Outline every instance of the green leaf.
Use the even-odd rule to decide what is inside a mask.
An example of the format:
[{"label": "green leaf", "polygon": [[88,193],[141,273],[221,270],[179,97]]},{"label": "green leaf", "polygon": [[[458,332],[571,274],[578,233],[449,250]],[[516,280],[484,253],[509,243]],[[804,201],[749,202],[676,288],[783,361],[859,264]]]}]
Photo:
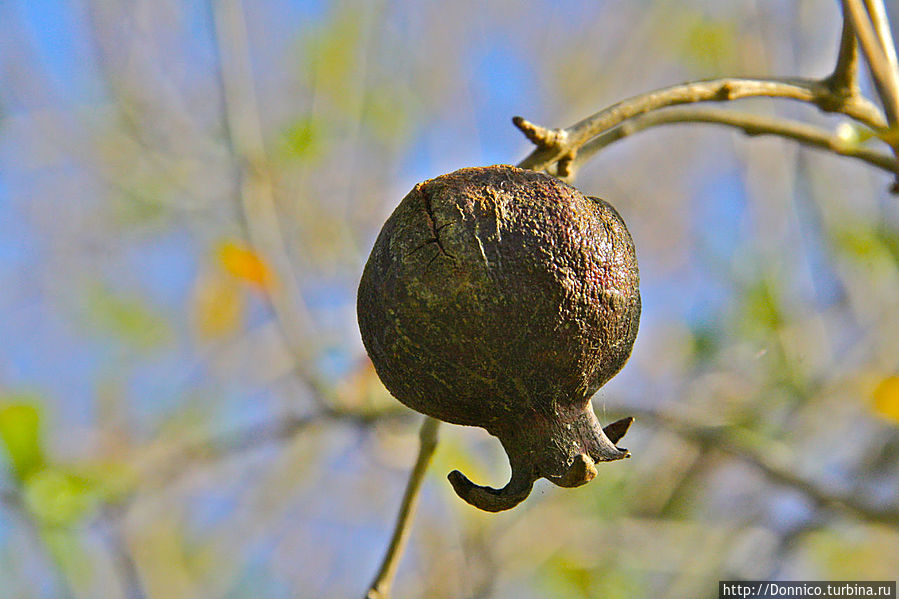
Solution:
[{"label": "green leaf", "polygon": [[899,264],[899,233],[888,225],[883,223],[878,226],[878,235],[880,240],[894,263]]},{"label": "green leaf", "polygon": [[310,160],[321,157],[324,152],[324,141],[326,137],[323,132],[324,127],[320,119],[310,116],[306,116],[299,119],[289,126],[283,134],[282,154],[288,158]]},{"label": "green leaf", "polygon": [[563,550],[553,555],[540,569],[539,585],[546,590],[548,596],[559,597],[577,597],[611,599],[624,599],[635,597],[646,596],[646,590],[641,583],[644,576],[620,566],[613,558],[607,562],[598,562],[588,556],[569,551]]},{"label": "green leaf", "polygon": [[401,142],[407,139],[412,129],[413,114],[417,109],[410,99],[413,95],[401,87],[381,85],[367,91],[363,108],[363,115],[364,123],[367,129],[377,141],[386,144]]},{"label": "green leaf", "polygon": [[737,58],[736,40],[737,36],[734,23],[727,21],[715,19],[699,13],[684,13],[680,25],[683,29],[683,36],[680,41],[682,56],[703,74],[726,71],[734,68]]},{"label": "green leaf", "polygon": [[157,348],[169,340],[172,335],[168,324],[162,316],[152,311],[145,301],[139,297],[118,295],[102,285],[96,284],[89,288],[86,297],[86,305],[88,324],[93,331],[112,335],[140,350],[149,350]]},{"label": "green leaf", "polygon": [[690,347],[691,353],[690,357],[693,365],[698,366],[709,363],[716,356],[721,344],[721,325],[705,324],[700,324],[691,328],[691,342]]},{"label": "green leaf", "polygon": [[167,207],[162,200],[155,199],[159,196],[163,193],[152,188],[150,183],[139,186],[135,185],[136,192],[130,193],[126,192],[112,197],[111,211],[113,220],[115,224],[126,226],[143,226],[154,225],[158,226],[169,213]]},{"label": "green leaf", "polygon": [[746,323],[750,329],[769,331],[777,330],[783,326],[785,319],[781,305],[780,292],[775,281],[769,278],[760,278],[751,283],[744,291],[744,307]]},{"label": "green leaf", "polygon": [[36,470],[42,467],[44,462],[40,430],[41,418],[37,403],[33,398],[18,396],[0,396],[0,437],[8,455],[14,475],[20,481],[25,479]]},{"label": "green leaf", "polygon": [[120,462],[107,460],[86,465],[82,464],[77,470],[78,475],[84,480],[89,481],[92,488],[92,492],[97,499],[107,503],[113,503],[118,502],[130,495],[139,484],[139,475],[133,464],[126,461]]},{"label": "green leaf", "polygon": [[874,233],[870,228],[858,225],[857,226],[847,225],[834,231],[833,236],[834,242],[839,249],[855,258],[863,259],[872,257],[878,249],[878,239]]},{"label": "green leaf", "polygon": [[358,97],[347,91],[354,89],[353,80],[359,77],[362,33],[365,21],[355,8],[337,9],[328,22],[318,28],[308,41],[303,55],[310,85],[315,87],[317,93],[325,94],[332,106],[342,111],[351,111]]},{"label": "green leaf", "polygon": [[78,521],[96,503],[97,497],[94,486],[87,480],[56,468],[45,468],[34,473],[25,481],[24,490],[25,503],[40,522],[47,525],[56,526],[70,525]]},{"label": "green leaf", "polygon": [[823,529],[810,534],[806,544],[808,557],[819,565],[818,572],[834,579],[854,579],[885,580],[895,578],[895,556],[899,550],[899,543],[893,530],[889,527],[875,528],[861,528],[855,529]]}]

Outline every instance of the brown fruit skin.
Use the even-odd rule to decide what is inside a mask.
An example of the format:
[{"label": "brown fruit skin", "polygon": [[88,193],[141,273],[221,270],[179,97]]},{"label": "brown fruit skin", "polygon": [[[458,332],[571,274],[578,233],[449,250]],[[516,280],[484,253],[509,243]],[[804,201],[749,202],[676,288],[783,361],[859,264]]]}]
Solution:
[{"label": "brown fruit skin", "polygon": [[447,422],[482,427],[501,440],[512,464],[512,480],[502,491],[475,486],[457,471],[449,477],[455,488],[468,502],[491,511],[510,508],[526,497],[534,480],[542,476],[565,487],[585,483],[595,475],[594,463],[628,456],[603,433],[593,413],[589,397],[624,366],[637,334],[640,311],[639,277],[634,246],[623,220],[606,201],[583,196],[578,190],[548,175],[504,165],[463,169],[416,185],[385,223],[365,267],[359,288],[357,310],[362,339],[382,382],[397,399],[413,409]]}]

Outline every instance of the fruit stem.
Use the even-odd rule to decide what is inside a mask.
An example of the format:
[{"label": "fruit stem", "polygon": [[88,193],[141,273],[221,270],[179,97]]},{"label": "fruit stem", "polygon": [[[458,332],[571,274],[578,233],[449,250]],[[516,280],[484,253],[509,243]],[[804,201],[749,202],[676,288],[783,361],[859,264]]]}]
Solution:
[{"label": "fruit stem", "polygon": [[440,421],[430,417],[425,417],[419,433],[420,444],[418,456],[409,477],[397,517],[393,534],[380,568],[366,595],[366,599],[389,599],[392,583],[411,530],[411,525],[423,479],[437,445]]},{"label": "fruit stem", "polygon": [[574,421],[566,425],[543,428],[538,425],[539,419],[531,418],[528,426],[520,425],[498,435],[509,458],[512,473],[510,481],[500,489],[475,484],[457,469],[451,472],[448,478],[455,491],[464,501],[484,511],[497,512],[511,509],[528,497],[536,480],[543,477],[561,487],[575,487],[587,483],[597,475],[596,462],[613,461],[631,456],[628,451],[615,445],[624,435],[633,421],[630,417],[615,422],[602,429],[593,412],[590,402]]}]

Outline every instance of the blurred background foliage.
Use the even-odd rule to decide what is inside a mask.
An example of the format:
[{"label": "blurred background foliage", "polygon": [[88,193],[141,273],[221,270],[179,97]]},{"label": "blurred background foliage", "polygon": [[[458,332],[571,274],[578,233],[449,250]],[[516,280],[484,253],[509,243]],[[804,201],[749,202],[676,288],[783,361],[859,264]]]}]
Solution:
[{"label": "blurred background foliage", "polygon": [[[0,455],[0,596],[14,598],[360,597],[380,561],[416,449],[419,418],[387,395],[366,359],[355,324],[355,290],[365,258],[384,219],[415,182],[465,166],[518,162],[531,148],[509,122],[515,113],[550,126],[564,126],[624,97],[684,80],[725,75],[827,75],[840,37],[838,3],[823,0],[530,2],[426,2],[363,0],[246,2],[153,0],[58,2],[0,2]],[[526,503],[507,514],[481,514],[454,496],[444,476],[456,467],[485,484],[506,481],[508,467],[498,443],[480,430],[445,426],[396,586],[397,597],[716,597],[718,578],[895,579],[899,555],[899,207],[883,172],[775,139],[753,139],[697,125],[653,130],[606,149],[580,172],[578,187],[614,202],[633,232],[641,265],[644,314],[633,357],[624,371],[593,399],[601,420],[637,415],[627,443],[635,458],[603,468],[596,482],[568,491],[541,482]],[[802,118],[836,130],[841,122],[801,105],[755,99],[744,103],[752,111]]]}]

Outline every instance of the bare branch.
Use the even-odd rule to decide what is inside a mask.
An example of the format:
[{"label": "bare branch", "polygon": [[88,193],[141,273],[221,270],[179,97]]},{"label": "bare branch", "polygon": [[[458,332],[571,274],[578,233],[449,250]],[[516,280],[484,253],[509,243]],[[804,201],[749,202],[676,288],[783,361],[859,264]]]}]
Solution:
[{"label": "bare branch", "polygon": [[865,4],[871,18],[874,28],[876,34],[884,51],[887,61],[894,73],[899,69],[899,61],[897,61],[897,54],[884,4],[881,0],[865,0]]},{"label": "bare branch", "polygon": [[889,124],[894,126],[899,120],[899,75],[891,65],[885,49],[881,44],[881,40],[875,31],[874,25],[861,0],[843,0],[844,14],[846,19],[855,31],[868,64],[872,77],[885,110]]},{"label": "bare branch", "polygon": [[274,421],[250,425],[243,428],[197,439],[188,443],[179,453],[191,455],[212,454],[220,457],[243,452],[274,443],[290,439],[309,426],[321,422],[343,422],[365,427],[379,422],[408,416],[414,413],[400,404],[393,407],[369,412],[327,408],[312,415],[281,417]]},{"label": "bare branch", "polygon": [[556,143],[537,148],[517,166],[541,171],[561,159],[571,155],[592,138],[619,125],[626,120],[651,111],[682,104],[713,101],[720,102],[752,97],[766,97],[792,99],[812,104],[824,111],[842,113],[876,130],[883,128],[886,124],[878,108],[861,96],[835,96],[825,82],[806,79],[757,79],[723,78],[676,85],[633,97],[613,105],[571,126],[556,136]]},{"label": "bare branch", "polygon": [[[320,423],[346,423],[363,427],[379,422],[409,417],[413,412],[397,403],[396,407],[368,412],[328,408],[314,414],[281,416],[269,421],[249,424],[235,429],[210,433],[203,431],[191,437],[167,444],[164,452],[150,451],[150,459],[144,461],[136,459],[138,469],[141,473],[138,479],[145,482],[141,488],[166,488],[194,470],[200,464],[212,461],[220,462],[228,458],[293,439],[305,430]],[[127,507],[138,498],[142,489],[136,489],[118,500],[122,512],[127,511]]]},{"label": "bare branch", "polygon": [[273,267],[278,276],[267,289],[267,295],[287,346],[293,355],[299,376],[315,390],[314,397],[321,399],[329,397],[329,388],[308,365],[315,328],[312,318],[305,309],[305,305],[281,231],[268,159],[265,150],[249,55],[246,27],[241,0],[210,0],[214,19],[230,151],[234,157],[239,189],[241,211],[250,245]]},{"label": "bare branch", "polygon": [[139,572],[133,556],[124,539],[121,528],[121,523],[114,510],[110,517],[100,517],[97,522],[99,531],[104,539],[112,562],[119,576],[125,599],[146,599],[147,594],[142,585]]},{"label": "bare branch", "polygon": [[860,95],[858,84],[858,43],[855,32],[848,19],[842,18],[841,36],[836,65],[833,72],[825,81],[828,86],[835,95],[852,96]]},{"label": "bare branch", "polygon": [[514,125],[533,143],[539,148],[548,148],[565,142],[567,133],[564,130],[556,129],[551,130],[535,124],[519,116],[515,116],[512,120]]},{"label": "bare branch", "polygon": [[842,493],[829,490],[795,472],[794,460],[769,448],[761,449],[738,434],[716,427],[710,427],[686,421],[682,418],[653,411],[644,411],[639,414],[648,420],[706,448],[714,448],[734,456],[756,467],[774,482],[797,489],[819,504],[846,512],[867,521],[881,523],[893,526],[899,525],[899,505],[877,505],[856,494]]},{"label": "bare branch", "polygon": [[18,517],[26,530],[25,543],[20,543],[20,551],[27,547],[26,543],[31,545],[30,549],[36,552],[40,560],[46,564],[50,574],[50,584],[56,587],[61,595],[65,597],[77,597],[73,587],[71,578],[61,564],[57,554],[53,550],[46,534],[48,526],[40,520],[26,503],[23,493],[23,489],[19,487],[14,489],[5,489],[0,490],[3,506],[9,509]]},{"label": "bare branch", "polygon": [[366,599],[389,599],[392,583],[402,554],[408,539],[422,481],[437,444],[440,421],[426,416],[419,433],[420,445],[418,456],[409,478],[395,525],[394,532],[380,568],[366,595]]},{"label": "bare branch", "polygon": [[607,146],[641,131],[661,125],[696,123],[708,123],[736,128],[751,136],[772,135],[794,140],[804,145],[829,151],[836,154],[859,159],[891,173],[896,173],[899,164],[892,156],[855,143],[849,142],[839,136],[819,127],[789,120],[720,109],[699,108],[669,108],[638,116],[623,123],[619,126],[594,138],[582,147],[567,175],[557,172],[560,177],[573,177],[579,167],[590,158]]}]

